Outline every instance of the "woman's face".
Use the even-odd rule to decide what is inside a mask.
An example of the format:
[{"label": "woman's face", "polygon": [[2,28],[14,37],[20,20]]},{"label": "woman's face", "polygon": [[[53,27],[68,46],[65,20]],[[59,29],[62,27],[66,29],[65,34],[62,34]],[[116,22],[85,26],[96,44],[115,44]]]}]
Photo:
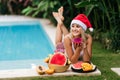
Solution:
[{"label": "woman's face", "polygon": [[71,30],[72,35],[76,37],[80,35],[82,31],[82,27],[79,25],[74,23],[73,25],[72,23]]}]

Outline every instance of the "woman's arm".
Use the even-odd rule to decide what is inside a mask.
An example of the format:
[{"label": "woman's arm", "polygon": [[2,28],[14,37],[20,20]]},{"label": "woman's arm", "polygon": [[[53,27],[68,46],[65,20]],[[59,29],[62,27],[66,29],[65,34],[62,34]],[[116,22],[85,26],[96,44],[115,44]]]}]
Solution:
[{"label": "woman's arm", "polygon": [[71,40],[68,36],[68,35],[64,37],[64,43],[65,49],[69,59],[70,59],[71,63],[76,63],[77,62],[79,57],[80,57],[80,53],[82,49],[81,47],[77,47],[75,50],[75,52],[73,51],[72,46]]},{"label": "woman's arm", "polygon": [[87,50],[90,57],[92,56],[92,36],[88,34],[87,46]]},{"label": "woman's arm", "polygon": [[87,36],[88,38],[87,37],[87,42],[84,44],[85,46],[83,50],[84,50],[83,59],[85,61],[90,61],[92,54],[92,39],[91,35],[88,34]]}]

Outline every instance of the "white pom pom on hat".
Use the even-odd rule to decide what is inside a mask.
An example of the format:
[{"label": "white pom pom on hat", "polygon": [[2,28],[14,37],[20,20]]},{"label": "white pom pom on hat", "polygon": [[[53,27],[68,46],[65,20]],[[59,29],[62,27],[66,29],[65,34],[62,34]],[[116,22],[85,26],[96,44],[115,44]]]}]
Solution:
[{"label": "white pom pom on hat", "polygon": [[93,32],[93,28],[89,28],[89,31],[92,32]]},{"label": "white pom pom on hat", "polygon": [[72,21],[70,26],[72,26],[73,23],[75,23],[79,25],[80,25],[86,32],[87,28],[89,28],[90,32],[93,32],[93,29],[91,24],[89,20],[86,16],[85,14],[78,14]]}]

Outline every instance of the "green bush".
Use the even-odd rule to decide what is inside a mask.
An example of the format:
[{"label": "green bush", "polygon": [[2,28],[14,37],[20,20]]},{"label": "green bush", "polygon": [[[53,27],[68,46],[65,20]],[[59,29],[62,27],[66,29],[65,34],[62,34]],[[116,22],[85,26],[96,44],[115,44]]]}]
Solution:
[{"label": "green bush", "polygon": [[104,48],[109,50],[113,50],[115,52],[120,53],[120,33],[117,32],[117,30],[113,31],[115,32],[111,31],[104,33],[100,33],[99,40],[103,45]]},{"label": "green bush", "polygon": [[90,18],[90,20],[92,23],[95,30],[93,33],[93,36],[95,40],[97,40],[101,41],[101,42],[104,46],[106,49],[110,49],[114,51],[119,52],[120,50],[120,36],[119,38],[120,32],[119,34],[120,30],[119,28],[120,18],[120,0],[81,0],[80,2],[76,4],[76,7],[80,9],[80,8],[84,8],[83,12]]}]

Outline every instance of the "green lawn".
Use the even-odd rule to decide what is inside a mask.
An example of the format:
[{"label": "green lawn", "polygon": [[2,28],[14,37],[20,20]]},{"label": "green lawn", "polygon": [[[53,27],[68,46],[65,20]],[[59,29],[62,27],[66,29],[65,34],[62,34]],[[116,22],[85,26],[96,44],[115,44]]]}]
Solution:
[{"label": "green lawn", "polygon": [[93,45],[93,55],[92,62],[98,67],[102,74],[103,75],[97,76],[68,76],[64,77],[66,76],[58,77],[42,77],[44,78],[37,77],[25,78],[9,79],[10,80],[120,80],[120,76],[119,76],[115,73],[113,71],[112,72],[110,68],[115,67],[120,67],[120,54],[116,54],[110,51],[103,49],[101,44],[97,42],[94,42]]}]

